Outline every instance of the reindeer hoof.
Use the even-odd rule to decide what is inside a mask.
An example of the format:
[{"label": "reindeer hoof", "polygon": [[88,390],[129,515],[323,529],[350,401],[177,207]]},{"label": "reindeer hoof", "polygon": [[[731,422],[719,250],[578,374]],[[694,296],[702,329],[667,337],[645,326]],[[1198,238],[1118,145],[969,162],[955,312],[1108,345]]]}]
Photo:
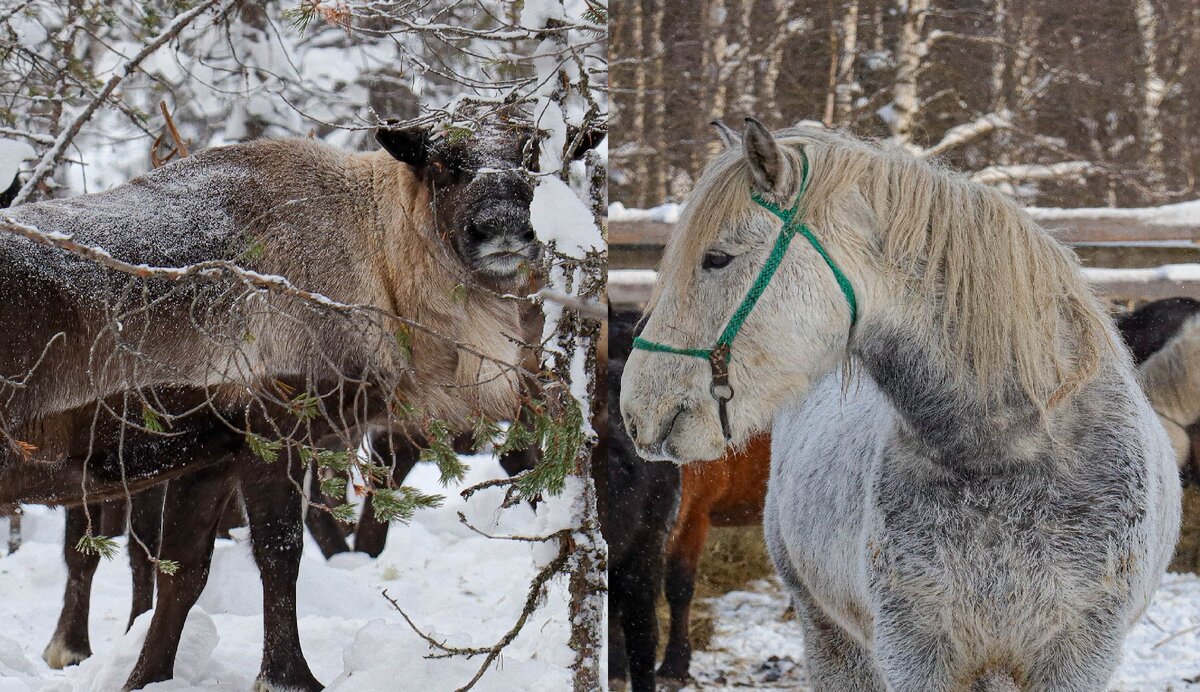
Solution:
[{"label": "reindeer hoof", "polygon": [[81,650],[74,650],[59,638],[54,638],[47,646],[43,652],[42,657],[51,669],[60,669],[77,664],[91,656],[90,648],[85,645]]}]

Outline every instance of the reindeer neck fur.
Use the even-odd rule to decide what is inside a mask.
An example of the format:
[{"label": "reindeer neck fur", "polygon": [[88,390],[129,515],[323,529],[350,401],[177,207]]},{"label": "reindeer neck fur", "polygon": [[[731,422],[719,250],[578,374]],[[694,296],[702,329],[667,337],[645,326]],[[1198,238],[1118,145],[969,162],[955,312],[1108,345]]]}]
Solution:
[{"label": "reindeer neck fur", "polygon": [[[371,264],[369,272],[373,302],[393,313],[434,329],[437,335],[419,328],[411,329],[411,385],[407,394],[421,408],[452,419],[463,420],[476,412],[497,417],[511,417],[516,405],[516,376],[512,371],[470,352],[474,351],[506,364],[519,365],[523,357],[517,344],[524,341],[517,301],[502,298],[496,287],[479,285],[455,254],[448,239],[440,237],[434,223],[430,193],[409,166],[398,162],[382,151],[356,157],[351,169],[369,183],[374,220],[367,228]],[[446,342],[447,337],[466,348]]]}]

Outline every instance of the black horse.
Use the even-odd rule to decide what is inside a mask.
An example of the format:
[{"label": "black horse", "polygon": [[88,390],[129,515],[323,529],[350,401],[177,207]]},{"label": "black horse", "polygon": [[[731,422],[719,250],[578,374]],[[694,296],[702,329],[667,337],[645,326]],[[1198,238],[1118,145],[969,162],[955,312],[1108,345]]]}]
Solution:
[{"label": "black horse", "polygon": [[1115,322],[1123,340],[1133,354],[1135,364],[1139,365],[1164,346],[1167,341],[1178,332],[1182,325],[1190,318],[1200,313],[1200,301],[1185,297],[1174,297],[1147,303],[1130,312],[1116,317]]},{"label": "black horse", "polygon": [[618,411],[621,375],[630,351],[639,313],[626,311],[610,311],[608,383],[609,431],[605,474],[599,474],[602,529],[609,546],[609,677],[612,682],[627,679],[635,692],[655,690],[655,659],[658,636],[658,624],[655,604],[663,583],[665,543],[674,522],[680,491],[680,472],[673,464],[650,463],[638,458]]}]

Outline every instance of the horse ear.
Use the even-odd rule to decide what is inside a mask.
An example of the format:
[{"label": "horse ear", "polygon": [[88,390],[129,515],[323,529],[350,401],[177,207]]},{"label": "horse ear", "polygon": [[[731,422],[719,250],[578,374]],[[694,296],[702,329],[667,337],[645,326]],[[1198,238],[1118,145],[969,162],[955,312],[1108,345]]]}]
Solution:
[{"label": "horse ear", "polygon": [[776,186],[781,180],[783,158],[779,146],[769,131],[758,121],[752,118],[746,118],[742,144],[745,156],[748,162],[753,185],[758,191],[772,193],[777,192]]},{"label": "horse ear", "polygon": [[394,158],[415,168],[421,167],[427,164],[430,136],[428,129],[421,127],[402,128],[382,127],[376,131],[376,139]]},{"label": "horse ear", "polygon": [[568,127],[567,138],[568,143],[575,142],[578,137],[580,142],[571,153],[571,160],[579,160],[583,158],[587,152],[596,148],[607,136],[607,130],[600,128],[589,128],[582,131],[582,136],[580,139],[580,129],[573,126]]},{"label": "horse ear", "polygon": [[725,150],[741,147],[742,143],[741,135],[728,126],[719,119],[715,119],[710,124],[716,129],[718,138],[723,145]]}]

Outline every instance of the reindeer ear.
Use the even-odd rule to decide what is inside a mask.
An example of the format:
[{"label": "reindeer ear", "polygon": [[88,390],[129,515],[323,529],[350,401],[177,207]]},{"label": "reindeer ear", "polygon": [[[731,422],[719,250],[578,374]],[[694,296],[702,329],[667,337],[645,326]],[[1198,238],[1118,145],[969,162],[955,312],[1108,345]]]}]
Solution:
[{"label": "reindeer ear", "polygon": [[430,137],[429,131],[422,127],[403,128],[381,127],[376,131],[376,139],[393,157],[400,161],[416,168],[422,167],[427,163]]},{"label": "reindeer ear", "polygon": [[[579,160],[583,158],[587,152],[597,147],[607,136],[607,130],[598,128],[589,128],[583,131],[580,142],[571,153],[571,160]],[[568,143],[575,142],[580,133],[580,129],[572,126],[567,130],[567,139]]]},{"label": "reindeer ear", "polygon": [[522,128],[521,133],[518,139],[518,149],[520,153],[522,162],[530,172],[535,173],[540,172],[540,156],[541,140],[535,136],[535,130],[532,128]]},{"label": "reindeer ear", "polygon": [[723,145],[725,150],[741,147],[742,143],[741,135],[729,127],[719,119],[715,119],[710,123],[716,130],[718,138]]},{"label": "reindeer ear", "polygon": [[779,146],[769,131],[758,121],[752,118],[746,118],[742,144],[745,156],[748,162],[753,185],[758,191],[772,193],[777,192],[776,185],[781,181],[783,160]]}]

